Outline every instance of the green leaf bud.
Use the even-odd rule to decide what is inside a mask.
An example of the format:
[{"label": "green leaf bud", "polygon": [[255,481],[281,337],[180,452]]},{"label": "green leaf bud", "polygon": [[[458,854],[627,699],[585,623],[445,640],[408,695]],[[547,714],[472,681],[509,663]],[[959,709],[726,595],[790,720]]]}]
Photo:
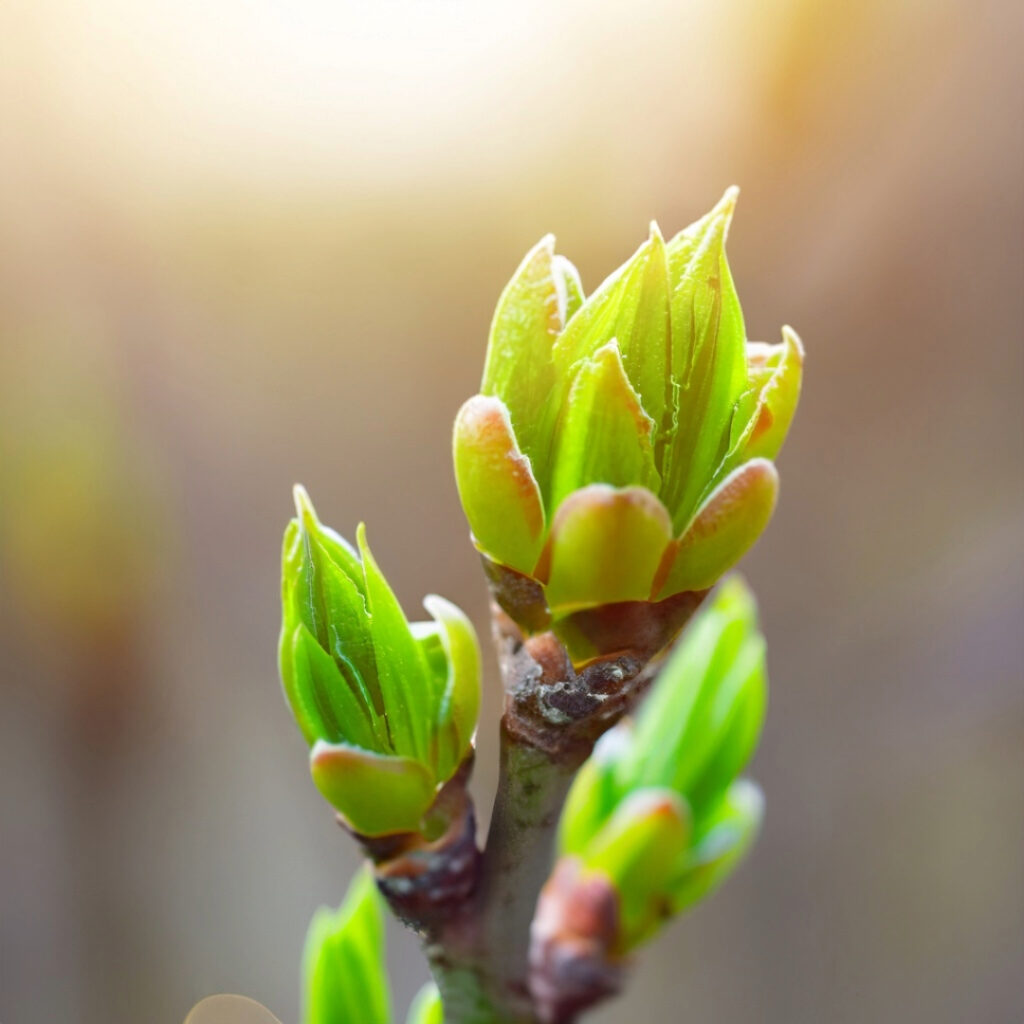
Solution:
[{"label": "green leaf bud", "polygon": [[391,1016],[389,991],[385,960],[385,943],[382,904],[371,870],[364,868],[351,884],[344,901],[337,911],[322,906],[313,917],[307,935],[303,960],[303,1021],[307,1024],[390,1024]]},{"label": "green leaf bud", "polygon": [[695,832],[689,853],[681,870],[669,887],[669,901],[672,913],[682,912],[708,895],[729,876],[755,840],[763,818],[764,802],[759,786],[742,778],[731,784],[716,804],[703,815],[699,829]]},{"label": "green leaf bud", "polygon": [[354,831],[369,836],[417,830],[440,786],[452,776],[470,748],[480,708],[480,654],[472,624],[456,606],[433,594],[423,602],[434,621],[409,623],[370,551],[363,525],[358,528],[356,550],[319,521],[304,489],[296,487],[296,515],[286,530],[283,549],[282,618],[279,658],[284,693],[310,750],[313,781]]},{"label": "green leaf bud", "polygon": [[767,692],[763,638],[757,628],[754,598],[739,577],[726,580],[698,612],[667,659],[635,721],[625,721],[604,735],[572,785],[560,822],[559,849],[562,856],[578,858],[585,870],[602,872],[617,889],[620,918],[619,951],[633,947],[653,933],[663,918],[690,905],[725,877],[751,843],[761,818],[762,802],[756,787],[736,780],[754,752],[763,721]]},{"label": "green leaf bud", "polygon": [[554,626],[580,610],[625,602],[660,602],[683,592],[704,592],[748,550],[766,526],[775,505],[779,480],[772,464],[786,436],[799,396],[804,351],[794,331],[785,327],[779,346],[747,341],[743,317],[724,250],[737,193],[731,188],[713,210],[666,243],[654,224],[647,242],[591,295],[584,299],[575,270],[556,253],[550,235],[530,252],[501,297],[492,326],[481,393],[465,403],[455,422],[454,457],[458,488],[475,543],[488,560],[530,578],[541,587]]},{"label": "green leaf bud", "polygon": [[406,1024],[444,1024],[444,1018],[442,1001],[436,984],[432,981],[426,983],[419,991],[415,997],[409,1011]]},{"label": "green leaf bud", "polygon": [[664,893],[679,870],[679,865],[686,854],[690,838],[691,824],[689,807],[679,794],[665,788],[641,788],[628,793],[587,846],[583,860],[588,870],[601,872],[614,882],[619,898],[619,946],[624,949],[634,946],[656,928],[666,914]]},{"label": "green leaf bud", "polygon": [[559,848],[562,853],[582,855],[595,834],[602,828],[622,797],[622,789],[616,777],[618,760],[631,748],[631,723],[628,719],[601,737],[591,755],[579,770],[570,789],[559,822]]}]

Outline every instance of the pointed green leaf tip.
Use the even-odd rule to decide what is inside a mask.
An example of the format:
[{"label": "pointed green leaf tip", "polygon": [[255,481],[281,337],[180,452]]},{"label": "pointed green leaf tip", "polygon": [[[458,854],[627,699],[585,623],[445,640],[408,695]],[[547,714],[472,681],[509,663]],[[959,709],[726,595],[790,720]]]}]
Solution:
[{"label": "pointed green leaf tip", "polygon": [[432,982],[428,982],[420,989],[411,1006],[407,1020],[407,1024],[444,1024],[443,1005],[437,986]]},{"label": "pointed green leaf tip", "polygon": [[315,914],[308,929],[303,960],[303,1022],[309,1024],[391,1024],[389,987],[386,973],[384,923],[381,901],[371,870],[367,866],[354,879],[340,908],[335,910],[322,906]]},{"label": "pointed green leaf tip", "polygon": [[282,628],[278,653],[285,697],[310,748],[313,781],[354,830],[368,836],[416,830],[442,784],[452,776],[470,748],[480,706],[480,657],[473,625],[457,607],[436,595],[424,602],[434,621],[409,623],[372,554],[362,524],[358,529],[356,550],[320,521],[304,488],[295,487],[296,514],[285,531],[282,562]]},{"label": "pointed green leaf tip", "polygon": [[763,721],[767,691],[763,638],[757,628],[754,598],[738,576],[725,581],[691,623],[663,667],[634,724],[626,721],[605,735],[575,780],[560,821],[560,853],[579,858],[589,870],[602,871],[619,891],[623,951],[651,936],[666,915],[684,909],[723,881],[756,836],[763,806],[757,786],[737,779],[755,749]]},{"label": "pointed green leaf tip", "polygon": [[[666,242],[655,224],[637,252],[590,295],[584,298],[575,269],[555,252],[554,238],[548,235],[527,256],[500,299],[492,326],[481,393],[464,404],[455,425],[454,456],[459,492],[476,546],[492,561],[532,578],[542,585],[554,623],[584,608],[626,601],[660,601],[683,592],[707,589],[745,553],[765,528],[775,504],[779,480],[772,464],[789,429],[800,393],[803,349],[794,331],[785,327],[781,345],[749,342],[725,250],[739,190],[730,187],[710,212]],[[602,524],[605,513],[583,514],[583,494],[604,494],[595,488],[648,493],[653,518],[668,523],[668,535],[655,552],[649,515],[622,519],[612,537]],[[561,554],[557,573],[551,561]]]}]

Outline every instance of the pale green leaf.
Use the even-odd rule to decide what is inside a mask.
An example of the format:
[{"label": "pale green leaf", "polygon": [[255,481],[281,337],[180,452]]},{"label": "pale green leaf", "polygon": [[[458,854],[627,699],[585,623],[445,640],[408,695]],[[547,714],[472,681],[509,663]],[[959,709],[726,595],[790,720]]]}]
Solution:
[{"label": "pale green leaf", "polygon": [[745,638],[728,669],[709,707],[705,731],[713,740],[704,762],[686,784],[687,795],[697,815],[716,800],[746,766],[757,746],[764,718],[767,699],[767,681],[764,664],[764,639],[758,634]]},{"label": "pale green leaf", "polygon": [[545,595],[553,616],[557,617],[582,608],[627,601],[642,601],[650,598],[658,568],[671,540],[671,524],[667,511],[650,491],[635,486],[619,490],[604,484],[593,484],[573,493],[559,509],[552,524],[548,549],[538,574],[546,580]]},{"label": "pale green leaf", "polygon": [[376,836],[418,830],[423,816],[436,798],[435,781],[421,762],[407,757],[382,755],[342,743],[332,744],[318,739],[311,751],[310,764],[313,781],[321,793],[342,816],[354,831],[370,836]]},{"label": "pale green leaf", "polygon": [[789,327],[783,327],[783,343],[775,345],[751,342],[747,343],[748,388],[737,403],[731,427],[729,451],[716,473],[714,485],[741,463],[756,457],[774,459],[781,448],[793,418],[800,394],[804,353],[799,338]]},{"label": "pale green leaf", "polygon": [[382,735],[375,729],[373,713],[330,656],[319,644],[303,623],[298,623],[291,633],[282,636],[281,669],[286,697],[307,742],[311,744],[319,738],[335,742],[343,740],[366,749],[379,749]]},{"label": "pale green leaf", "polygon": [[609,820],[586,848],[582,858],[588,868],[601,872],[612,880],[619,895],[620,926],[620,945],[628,949],[647,935],[661,920],[662,895],[670,880],[678,873],[687,849],[690,830],[690,813],[684,800],[671,789],[634,789],[618,806]]},{"label": "pale green leaf", "polygon": [[742,314],[725,255],[725,242],[737,192],[731,188],[711,212],[681,233],[666,245],[671,293],[671,374],[674,382],[671,436],[664,454],[662,495],[678,531],[688,520],[726,452],[734,406],[746,387],[745,330]]},{"label": "pale green leaf", "polygon": [[499,398],[478,395],[468,400],[460,410],[456,420],[453,440],[456,480],[462,504],[477,546],[494,561],[526,574],[532,573],[544,543],[545,515],[540,491],[529,462],[520,450],[505,406]]},{"label": "pale green leaf", "polygon": [[444,1017],[443,1006],[440,994],[435,983],[431,981],[426,983],[418,992],[411,1005],[407,1019],[407,1024],[444,1024]]},{"label": "pale green leaf", "polygon": [[660,482],[653,451],[653,422],[644,410],[626,374],[617,342],[613,339],[580,364],[569,393],[566,407],[556,432],[556,450],[548,513],[555,512],[567,496],[586,485],[597,483],[619,487],[640,486],[657,495]]},{"label": "pale green leaf", "polygon": [[583,295],[578,276],[570,261],[555,255],[553,236],[548,235],[529,252],[500,297],[492,323],[481,390],[483,395],[500,397],[508,409],[516,438],[542,487],[547,465],[550,435],[558,405],[550,401],[556,378],[552,354],[553,343]]},{"label": "pale green leaf", "polygon": [[424,600],[424,606],[438,624],[440,640],[444,651],[447,670],[443,689],[436,713],[436,726],[439,745],[436,770],[439,781],[446,781],[455,770],[468,750],[477,722],[481,698],[480,685],[481,666],[480,651],[475,631],[469,619],[457,606],[437,595],[428,595]]},{"label": "pale green leaf", "polygon": [[592,754],[577,773],[569,792],[560,821],[558,842],[560,852],[564,854],[581,855],[613,811],[622,795],[615,781],[615,761],[621,749],[630,742],[629,725],[622,723],[601,737]]},{"label": "pale green leaf", "polygon": [[303,1017],[305,1024],[391,1024],[390,1000],[385,960],[384,925],[381,901],[371,871],[366,867],[354,880],[342,905],[337,911],[322,906],[315,914],[308,931],[303,958]]},{"label": "pale green leaf", "polygon": [[657,595],[660,600],[685,591],[700,591],[709,588],[751,548],[769,522],[775,507],[778,493],[778,475],[772,463],[764,459],[754,459],[740,466],[724,479],[704,502],[682,536]]},{"label": "pale green leaf", "polygon": [[611,339],[618,340],[626,373],[646,412],[655,424],[662,425],[670,402],[669,291],[665,245],[656,225],[652,224],[649,238],[634,255],[594,292],[568,324],[555,346],[555,359],[567,374],[576,363],[591,357]]},{"label": "pale green leaf", "polygon": [[[667,659],[637,717],[634,741],[618,764],[617,775],[620,786],[669,786],[687,796],[687,788],[717,743],[712,729],[714,702],[750,637],[757,637],[754,599],[742,581],[737,578],[728,580],[711,597],[690,624]],[[727,709],[730,703],[728,695],[723,701]]]},{"label": "pale green leaf", "polygon": [[673,912],[677,913],[691,906],[706,896],[730,875],[755,839],[763,816],[763,798],[758,787],[747,780],[739,780],[730,787],[714,810],[705,816],[699,827],[685,867],[671,886],[671,904]]}]

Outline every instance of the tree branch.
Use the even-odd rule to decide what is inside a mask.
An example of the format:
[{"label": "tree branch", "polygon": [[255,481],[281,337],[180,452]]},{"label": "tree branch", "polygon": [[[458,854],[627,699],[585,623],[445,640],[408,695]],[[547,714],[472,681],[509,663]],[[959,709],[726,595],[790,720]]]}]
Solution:
[{"label": "tree branch", "polygon": [[571,1024],[578,1009],[611,993],[603,980],[572,1005],[541,998],[530,977],[530,931],[539,895],[552,869],[559,817],[573,778],[591,752],[597,739],[629,710],[654,677],[662,653],[705,595],[689,594],[660,605],[613,606],[573,624],[578,631],[618,649],[576,669],[559,639],[550,631],[527,637],[497,603],[493,607],[494,630],[506,696],[502,721],[499,783],[488,838],[481,858],[473,841],[473,812],[465,787],[469,764],[447,785],[438,802],[451,822],[445,834],[432,843],[387,841],[383,847],[362,841],[377,864],[378,884],[398,917],[419,932],[444,1003],[446,1024]]}]

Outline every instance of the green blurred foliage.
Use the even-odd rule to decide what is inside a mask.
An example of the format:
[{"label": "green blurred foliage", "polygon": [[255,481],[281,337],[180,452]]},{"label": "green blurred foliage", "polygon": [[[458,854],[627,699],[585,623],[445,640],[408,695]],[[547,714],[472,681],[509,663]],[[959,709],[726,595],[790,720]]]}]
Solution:
[{"label": "green blurred foliage", "polygon": [[323,907],[318,910],[310,924],[303,960],[303,1024],[391,1024],[390,997],[385,962],[384,910],[371,870],[367,866],[353,881],[342,905],[335,911]]},{"label": "green blurred foliage", "polygon": [[651,936],[664,919],[691,906],[726,877],[753,840],[762,819],[762,798],[756,785],[736,778],[750,759],[760,734],[767,696],[763,638],[757,628],[753,596],[739,577],[731,577],[720,585],[691,622],[660,672],[634,723],[627,720],[604,736],[574,782],[560,824],[560,851],[611,880],[620,898],[619,949],[625,951]]}]

